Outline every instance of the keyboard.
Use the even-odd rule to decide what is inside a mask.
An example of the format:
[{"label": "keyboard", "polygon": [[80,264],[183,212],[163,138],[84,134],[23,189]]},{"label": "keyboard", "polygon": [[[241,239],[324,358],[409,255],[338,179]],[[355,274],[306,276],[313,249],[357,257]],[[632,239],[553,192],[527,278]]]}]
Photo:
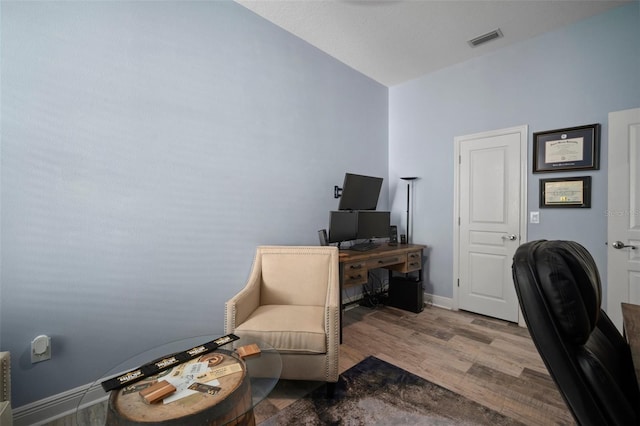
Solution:
[{"label": "keyboard", "polygon": [[360,251],[366,251],[374,249],[380,246],[381,245],[376,243],[370,242],[367,242],[363,243],[358,243],[353,245],[349,247],[349,250]]}]

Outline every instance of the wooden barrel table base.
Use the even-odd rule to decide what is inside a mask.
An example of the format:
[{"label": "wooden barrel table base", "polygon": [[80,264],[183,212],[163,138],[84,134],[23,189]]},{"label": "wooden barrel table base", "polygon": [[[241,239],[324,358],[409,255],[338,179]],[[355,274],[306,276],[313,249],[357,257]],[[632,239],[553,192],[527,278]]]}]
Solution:
[{"label": "wooden barrel table base", "polygon": [[[252,404],[251,389],[245,363],[235,354],[225,350],[219,350],[168,370],[158,375],[118,390],[112,391],[109,399],[107,417],[107,425],[120,426],[135,426],[148,425],[171,426],[175,425],[188,426],[216,426],[228,424],[242,426],[255,426]],[[212,380],[224,367],[238,371],[218,378],[220,390],[213,395],[205,392],[198,392],[166,404],[162,402],[151,404],[146,403],[138,391],[168,377],[181,375],[193,363],[210,361],[210,366],[205,374],[196,377],[192,380],[199,383]]]}]

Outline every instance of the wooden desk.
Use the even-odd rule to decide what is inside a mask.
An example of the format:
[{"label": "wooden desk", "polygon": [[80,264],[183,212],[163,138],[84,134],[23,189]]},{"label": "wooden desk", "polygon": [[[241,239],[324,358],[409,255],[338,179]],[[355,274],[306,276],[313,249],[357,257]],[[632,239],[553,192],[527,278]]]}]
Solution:
[{"label": "wooden desk", "polygon": [[363,252],[359,251],[345,250],[340,250],[339,258],[340,274],[340,341],[342,341],[342,294],[344,289],[355,286],[368,283],[368,272],[375,269],[383,268],[389,270],[390,275],[393,271],[404,273],[417,272],[419,275],[419,280],[422,281],[423,250],[427,247],[425,245],[413,244],[398,244],[394,246],[383,243],[377,248]]},{"label": "wooden desk", "polygon": [[625,303],[621,303],[622,310],[624,334],[630,346],[637,381],[640,388],[640,305]]}]

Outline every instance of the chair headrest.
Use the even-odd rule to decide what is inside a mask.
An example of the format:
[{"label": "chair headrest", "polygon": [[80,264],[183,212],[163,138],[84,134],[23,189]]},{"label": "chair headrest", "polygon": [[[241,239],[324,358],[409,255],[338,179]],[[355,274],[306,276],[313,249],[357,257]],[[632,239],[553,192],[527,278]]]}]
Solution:
[{"label": "chair headrest", "polygon": [[548,309],[555,318],[558,329],[566,340],[574,344],[584,344],[597,324],[601,305],[601,284],[598,270],[590,253],[581,245],[572,241],[546,241],[542,240],[526,244],[532,244],[530,255],[530,263],[534,268],[540,288],[546,300]]}]

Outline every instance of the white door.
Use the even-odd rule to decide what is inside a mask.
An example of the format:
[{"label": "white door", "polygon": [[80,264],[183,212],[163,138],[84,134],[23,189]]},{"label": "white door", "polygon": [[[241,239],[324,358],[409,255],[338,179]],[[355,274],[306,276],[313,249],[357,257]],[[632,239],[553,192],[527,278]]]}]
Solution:
[{"label": "white door", "polygon": [[456,148],[458,160],[457,175],[458,208],[457,229],[457,269],[455,273],[458,298],[458,308],[514,322],[518,321],[518,302],[512,278],[511,269],[513,256],[520,243],[526,223],[522,220],[522,212],[527,212],[525,199],[527,126],[514,128],[456,138]]},{"label": "white door", "polygon": [[608,160],[608,207],[607,214],[608,220],[607,313],[618,328],[622,330],[621,302],[640,304],[640,108],[609,113]]}]

